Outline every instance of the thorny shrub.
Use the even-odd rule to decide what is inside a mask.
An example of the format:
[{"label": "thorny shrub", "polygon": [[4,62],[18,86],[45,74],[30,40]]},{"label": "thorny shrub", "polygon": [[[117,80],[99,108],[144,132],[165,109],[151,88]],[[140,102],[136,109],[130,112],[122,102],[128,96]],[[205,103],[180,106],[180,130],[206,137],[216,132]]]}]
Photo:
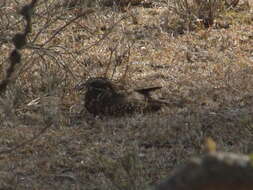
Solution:
[{"label": "thorny shrub", "polygon": [[166,22],[167,28],[171,31],[176,34],[181,34],[185,32],[186,31],[192,31],[196,29],[197,28],[209,28],[209,27],[214,25],[216,19],[228,8],[235,7],[239,1],[235,0],[231,1],[217,0],[172,0],[168,5],[168,9],[173,13],[167,16],[169,16],[169,17]]}]

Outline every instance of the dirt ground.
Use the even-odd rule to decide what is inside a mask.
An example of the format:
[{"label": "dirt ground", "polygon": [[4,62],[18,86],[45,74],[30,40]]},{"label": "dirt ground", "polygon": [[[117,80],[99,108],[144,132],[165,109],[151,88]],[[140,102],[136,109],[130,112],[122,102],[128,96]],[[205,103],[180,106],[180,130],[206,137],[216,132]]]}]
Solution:
[{"label": "dirt ground", "polygon": [[[178,32],[182,23],[163,1],[158,1],[151,7],[136,6],[119,9],[112,7],[99,8],[89,15],[75,19],[76,15],[84,12],[83,8],[67,9],[57,4],[56,0],[39,2],[33,18],[32,32],[29,36],[27,47],[22,50],[22,64],[18,66],[5,94],[0,96],[0,189],[144,189],[159,182],[173,173],[173,169],[183,163],[191,157],[203,154],[203,143],[206,137],[214,139],[220,151],[248,154],[253,152],[253,34],[253,17],[252,8],[244,6],[235,10],[224,11],[217,18],[217,22],[227,23],[229,27],[213,27],[206,29],[200,26],[191,31]],[[83,95],[75,91],[74,87],[81,81],[85,81],[88,77],[104,76],[105,72],[108,77],[129,88],[161,84],[162,88],[155,95],[174,104],[156,113],[131,115],[123,117],[94,117],[83,108]],[[13,47],[11,39],[15,33],[23,30],[24,22],[16,10],[27,1],[17,2],[6,1],[0,8],[2,30],[0,30],[0,60],[1,78],[3,80],[9,54]],[[253,1],[249,0],[251,6]]]}]

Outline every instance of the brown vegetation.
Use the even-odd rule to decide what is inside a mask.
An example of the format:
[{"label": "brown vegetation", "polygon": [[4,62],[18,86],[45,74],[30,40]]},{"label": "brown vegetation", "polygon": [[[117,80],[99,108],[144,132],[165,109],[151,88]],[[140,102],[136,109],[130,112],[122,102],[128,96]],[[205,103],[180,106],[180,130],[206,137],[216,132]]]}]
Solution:
[{"label": "brown vegetation", "polygon": [[196,158],[192,159],[183,166],[176,171],[174,175],[156,187],[156,190],[206,190],[251,190],[253,186],[253,167],[252,162],[248,156],[243,155],[239,155],[231,153],[213,152],[208,154],[207,154],[201,158]]},{"label": "brown vegetation", "polygon": [[[240,1],[236,6],[228,7],[222,5],[209,15],[208,28],[203,25],[206,17],[199,17],[197,5],[187,7],[185,3],[177,4],[161,0],[153,2],[149,8],[128,5],[123,9],[118,5],[106,7],[99,3],[71,7],[56,0],[38,1],[31,18],[30,33],[25,33],[27,21],[18,14],[27,1],[11,1],[5,0],[0,3],[1,26],[0,31],[0,79],[1,83],[0,112],[0,188],[5,189],[144,189],[158,183],[162,179],[173,174],[173,169],[195,155],[203,154],[203,140],[210,135],[222,151],[249,154],[253,151],[252,139],[253,135],[253,104],[252,33],[253,29],[252,0],[247,5]],[[169,107],[164,107],[156,113],[139,113],[118,118],[93,116],[84,108],[82,97],[75,89],[76,84],[89,78],[105,76],[128,89],[139,89],[145,86],[163,86],[155,93],[165,101],[174,104]],[[13,49],[22,55],[22,59],[7,60]],[[21,40],[19,32],[23,32],[26,40]],[[10,69],[11,62],[19,63]]]}]

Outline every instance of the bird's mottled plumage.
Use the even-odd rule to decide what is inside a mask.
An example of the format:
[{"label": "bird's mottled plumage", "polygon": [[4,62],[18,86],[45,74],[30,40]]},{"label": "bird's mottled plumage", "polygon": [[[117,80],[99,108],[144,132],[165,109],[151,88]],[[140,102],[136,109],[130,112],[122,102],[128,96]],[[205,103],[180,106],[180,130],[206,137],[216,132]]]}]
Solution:
[{"label": "bird's mottled plumage", "polygon": [[85,105],[86,109],[91,113],[95,115],[103,115],[120,116],[128,114],[137,113],[141,113],[154,112],[160,110],[163,104],[166,104],[166,102],[159,100],[155,99],[150,96],[150,92],[157,90],[162,88],[159,86],[147,88],[134,89],[132,90],[121,89],[111,81],[106,78],[99,77],[97,78],[91,78],[87,80],[83,85],[79,85],[78,89],[86,88],[85,98],[84,96]]}]

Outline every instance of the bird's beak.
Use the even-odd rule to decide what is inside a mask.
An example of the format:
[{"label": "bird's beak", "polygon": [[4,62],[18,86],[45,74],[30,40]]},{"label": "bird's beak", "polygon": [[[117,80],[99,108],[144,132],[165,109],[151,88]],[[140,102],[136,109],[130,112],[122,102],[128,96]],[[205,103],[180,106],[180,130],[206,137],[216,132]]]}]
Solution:
[{"label": "bird's beak", "polygon": [[75,91],[80,91],[86,88],[87,87],[86,83],[81,83],[77,84],[74,88]]}]

